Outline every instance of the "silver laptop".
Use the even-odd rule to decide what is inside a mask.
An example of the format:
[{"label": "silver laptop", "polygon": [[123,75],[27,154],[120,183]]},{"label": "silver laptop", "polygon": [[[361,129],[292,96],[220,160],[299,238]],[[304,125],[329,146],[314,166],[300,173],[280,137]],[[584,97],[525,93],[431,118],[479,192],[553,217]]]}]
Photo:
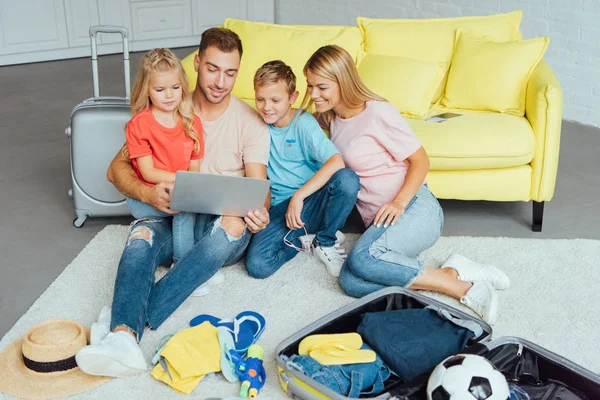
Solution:
[{"label": "silver laptop", "polygon": [[231,176],[184,171],[177,171],[170,207],[173,210],[216,215],[235,216],[241,217],[246,215],[249,210],[262,209],[270,186],[270,181],[261,179]]}]

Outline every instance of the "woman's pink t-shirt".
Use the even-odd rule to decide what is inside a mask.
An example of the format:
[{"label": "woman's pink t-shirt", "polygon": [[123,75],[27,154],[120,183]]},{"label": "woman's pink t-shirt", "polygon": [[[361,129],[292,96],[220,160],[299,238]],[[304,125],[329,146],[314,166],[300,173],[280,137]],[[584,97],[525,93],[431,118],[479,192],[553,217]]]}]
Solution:
[{"label": "woman's pink t-shirt", "polygon": [[331,122],[330,131],[331,139],[340,152],[347,167],[355,171],[360,179],[361,188],[358,194],[357,207],[366,226],[370,224],[379,209],[383,204],[391,202],[399,192],[404,182],[408,167],[404,160],[418,150],[422,145],[408,124],[392,104],[386,102],[376,101],[368,101],[364,111],[354,117],[343,119],[337,117]]}]

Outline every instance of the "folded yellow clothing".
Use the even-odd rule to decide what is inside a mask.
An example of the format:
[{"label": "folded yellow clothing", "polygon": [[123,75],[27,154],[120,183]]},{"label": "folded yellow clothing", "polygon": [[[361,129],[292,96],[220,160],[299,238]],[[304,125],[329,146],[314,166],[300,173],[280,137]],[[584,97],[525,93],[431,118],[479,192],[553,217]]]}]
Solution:
[{"label": "folded yellow clothing", "polygon": [[361,350],[363,343],[361,336],[357,333],[347,333],[343,334],[332,334],[312,335],[308,336],[301,341],[299,345],[299,355],[307,355],[324,365],[339,365],[363,363],[367,363],[375,361],[377,355],[374,351],[366,349]]},{"label": "folded yellow clothing", "polygon": [[165,346],[161,353],[165,360],[169,372],[165,371],[159,362],[153,369],[151,375],[156,379],[165,383],[181,393],[190,394],[207,373],[220,371],[220,348],[217,334],[219,330],[207,321],[197,326],[183,330],[174,335]]}]

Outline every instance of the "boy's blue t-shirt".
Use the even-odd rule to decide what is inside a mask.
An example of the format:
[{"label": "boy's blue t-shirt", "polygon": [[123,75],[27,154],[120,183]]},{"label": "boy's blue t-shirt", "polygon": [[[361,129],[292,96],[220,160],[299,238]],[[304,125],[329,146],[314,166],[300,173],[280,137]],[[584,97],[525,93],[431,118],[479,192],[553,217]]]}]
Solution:
[{"label": "boy's blue t-shirt", "polygon": [[314,117],[310,113],[297,111],[294,117],[288,126],[281,129],[269,124],[271,143],[267,173],[271,183],[271,204],[275,205],[289,198],[313,176],[331,156],[340,153],[335,146],[325,134]]}]

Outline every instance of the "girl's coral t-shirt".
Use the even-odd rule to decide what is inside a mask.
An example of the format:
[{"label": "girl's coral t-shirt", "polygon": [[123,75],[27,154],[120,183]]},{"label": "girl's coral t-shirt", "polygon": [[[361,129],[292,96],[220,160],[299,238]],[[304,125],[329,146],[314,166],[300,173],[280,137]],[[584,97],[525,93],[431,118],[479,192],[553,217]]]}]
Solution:
[{"label": "girl's coral t-shirt", "polygon": [[132,159],[132,164],[140,179],[149,186],[155,185],[145,181],[140,173],[136,158],[152,155],[155,168],[174,173],[180,170],[188,170],[190,161],[202,158],[204,153],[203,128],[199,116],[194,116],[194,126],[199,139],[200,145],[199,151],[194,151],[194,142],[186,135],[181,122],[176,126],[172,128],[165,127],[158,122],[154,116],[150,106],[134,116],[127,125],[126,132],[126,141],[130,159]]},{"label": "girl's coral t-shirt", "polygon": [[352,118],[344,119],[336,117],[331,123],[330,129],[331,139],[341,153],[346,166],[356,172],[360,179],[361,188],[358,194],[357,208],[361,215],[365,226],[369,225],[382,205],[393,201],[403,185],[408,170],[408,166],[404,161],[421,147],[421,143],[405,120],[391,103],[379,101],[368,101],[364,111]]}]

